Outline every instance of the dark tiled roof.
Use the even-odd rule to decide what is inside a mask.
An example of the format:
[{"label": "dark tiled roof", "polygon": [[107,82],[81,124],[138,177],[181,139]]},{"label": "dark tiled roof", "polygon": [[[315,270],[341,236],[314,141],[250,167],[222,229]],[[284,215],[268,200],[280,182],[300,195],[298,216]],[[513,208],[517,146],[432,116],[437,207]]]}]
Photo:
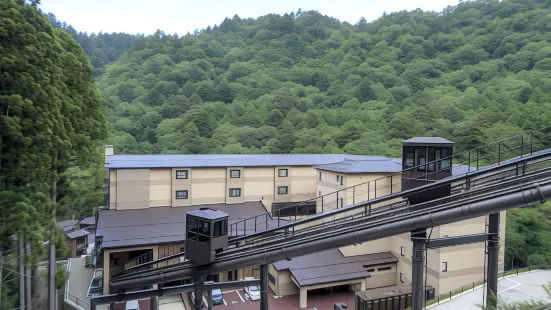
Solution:
[{"label": "dark tiled roof", "polygon": [[[100,210],[99,215],[96,235],[103,238],[102,248],[111,248],[137,246],[152,244],[184,242],[186,231],[185,214],[192,210],[196,210],[205,206],[193,206],[191,207],[161,207],[127,210]],[[222,211],[229,215],[229,223],[231,223],[268,212],[260,202],[245,202],[247,203],[229,205],[223,204],[209,205],[210,208]]]},{"label": "dark tiled roof", "polygon": [[192,155],[179,155],[160,154],[156,155],[110,155],[107,159],[107,168],[146,168],[191,167],[249,167],[272,166],[311,166],[323,164],[335,163],[346,159],[362,159],[385,158],[380,156],[355,155],[337,154],[214,154]]},{"label": "dark tiled roof", "polygon": [[451,141],[441,137],[414,137],[403,142],[405,144],[453,144],[455,143]]},{"label": "dark tiled roof", "polygon": [[301,287],[333,282],[364,278],[369,276],[366,266],[371,266],[398,262],[397,258],[389,252],[345,257],[338,249],[334,249],[295,258],[289,261],[274,262],[275,269],[279,271],[288,269],[297,283]]},{"label": "dark tiled roof", "polygon": [[57,223],[58,226],[62,228],[65,233],[69,232],[76,229],[79,221],[77,220],[64,220],[66,221],[61,221]]},{"label": "dark tiled roof", "polygon": [[88,217],[83,219],[79,222],[79,224],[86,225],[95,225],[95,218],[94,216],[90,216],[92,217]]},{"label": "dark tiled roof", "polygon": [[66,234],[66,236],[70,239],[74,239],[89,235],[91,234],[86,230],[77,230],[79,231],[74,231]]},{"label": "dark tiled roof", "polygon": [[398,172],[402,170],[401,163],[401,159],[383,158],[375,158],[373,159],[365,159],[360,160],[346,159],[340,162],[336,163],[320,165],[314,166],[319,169],[331,171],[345,173],[391,173]]}]

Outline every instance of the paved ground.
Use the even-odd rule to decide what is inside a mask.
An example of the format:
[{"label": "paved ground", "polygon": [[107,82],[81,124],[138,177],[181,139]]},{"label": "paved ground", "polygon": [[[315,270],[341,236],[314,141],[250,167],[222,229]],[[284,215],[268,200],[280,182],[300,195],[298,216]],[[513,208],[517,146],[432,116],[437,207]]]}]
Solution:
[{"label": "paved ground", "polygon": [[84,302],[88,304],[91,302],[86,297],[86,296],[90,282],[93,276],[94,270],[93,268],[85,268],[85,257],[80,257],[78,258],[71,258],[70,263],[69,278],[66,289],[70,296],[66,297],[71,301],[76,303],[76,299]]},{"label": "paved ground", "polygon": [[[498,286],[498,294],[499,300],[512,302],[516,301],[539,300],[544,300],[551,303],[551,301],[547,296],[542,286],[551,281],[551,271],[531,271],[533,272],[507,277],[504,279],[499,279]],[[450,301],[432,307],[433,310],[481,310],[477,305],[483,304],[483,295],[484,289],[481,287],[474,291],[455,297]]]}]

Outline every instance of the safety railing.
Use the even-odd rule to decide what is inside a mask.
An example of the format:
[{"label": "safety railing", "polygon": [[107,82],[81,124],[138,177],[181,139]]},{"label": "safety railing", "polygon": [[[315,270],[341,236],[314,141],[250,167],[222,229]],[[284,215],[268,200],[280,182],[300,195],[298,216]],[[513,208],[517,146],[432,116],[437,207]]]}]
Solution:
[{"label": "safety railing", "polygon": [[[448,301],[465,293],[474,291],[482,286],[484,286],[487,281],[483,279],[478,281],[470,283],[461,287],[444,293],[436,296],[432,299],[426,301],[424,305],[428,306]],[[498,273],[498,278],[504,278],[507,276],[518,275],[524,273],[529,273],[534,271],[549,270],[551,269],[551,265],[536,265],[525,267],[512,269]]]},{"label": "safety railing", "polygon": [[77,308],[84,310],[88,310],[89,308],[89,303],[85,301],[82,300],[66,291],[64,292],[64,296],[65,302],[66,302],[73,305],[74,307],[76,304]]},{"label": "safety railing", "polygon": [[153,251],[149,251],[132,259],[118,266],[112,268],[112,271],[111,271],[113,275],[119,274],[125,270],[134,267],[153,261]]},{"label": "safety railing", "polygon": [[[473,172],[490,165],[499,165],[508,160],[526,155],[530,155],[551,146],[551,126],[513,136],[444,158],[412,167],[390,175],[342,189],[311,199],[299,202],[291,206],[272,211],[229,224],[228,232],[230,237],[237,237],[266,230],[286,224],[290,221],[294,221],[360,202],[378,198],[402,191],[402,187],[407,184],[426,184],[437,181],[436,174],[443,172],[453,172],[453,169],[461,169],[461,174]],[[426,172],[420,176],[413,176],[409,173],[404,177],[406,172],[416,172],[420,170]],[[435,167],[442,167],[441,162],[446,162],[451,169],[446,167],[439,169]],[[454,162],[463,166],[453,166]]]}]

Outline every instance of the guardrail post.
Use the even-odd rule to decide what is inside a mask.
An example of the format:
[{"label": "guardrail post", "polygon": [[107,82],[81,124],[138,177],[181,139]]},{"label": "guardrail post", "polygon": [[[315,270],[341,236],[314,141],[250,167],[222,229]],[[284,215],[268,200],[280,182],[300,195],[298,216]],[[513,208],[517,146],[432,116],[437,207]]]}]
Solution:
[{"label": "guardrail post", "polygon": [[470,171],[471,165],[470,167],[471,161],[471,152],[469,149],[468,154],[468,174]]},{"label": "guardrail post", "polygon": [[353,189],[353,198],[352,196],[353,200],[353,204],[355,204],[355,190],[356,186],[354,186]]},{"label": "guardrail post", "polygon": [[257,216],[254,217],[255,232],[256,234],[257,230]]},{"label": "guardrail post", "polygon": [[375,180],[374,185],[374,195],[375,197],[373,198],[377,198],[377,193],[376,190],[377,192],[377,188],[376,184],[377,180]]},{"label": "guardrail post", "polygon": [[339,191],[337,191],[336,194],[336,209],[340,208],[339,207]]},{"label": "guardrail post", "polygon": [[520,156],[522,159],[523,155],[523,139],[524,135],[521,135],[521,152]]},{"label": "guardrail post", "polygon": [[477,152],[476,167],[478,171],[479,168],[479,160],[480,150],[481,149],[477,148]]},{"label": "guardrail post", "polygon": [[534,133],[532,130],[531,134],[530,147],[530,153],[532,156],[533,152],[533,139]]},{"label": "guardrail post", "polygon": [[391,189],[390,194],[394,193],[393,192],[393,175],[391,175],[390,178],[390,191]]},{"label": "guardrail post", "polygon": [[266,218],[265,223],[266,221],[265,226],[266,226],[266,230],[268,230],[268,213],[266,213]]},{"label": "guardrail post", "polygon": [[321,209],[323,214],[324,210],[324,201],[323,203],[324,198],[323,197],[325,196],[321,196]]},{"label": "guardrail post", "polygon": [[498,142],[498,164],[500,164],[501,154],[500,155],[501,151],[501,142],[502,141]]}]

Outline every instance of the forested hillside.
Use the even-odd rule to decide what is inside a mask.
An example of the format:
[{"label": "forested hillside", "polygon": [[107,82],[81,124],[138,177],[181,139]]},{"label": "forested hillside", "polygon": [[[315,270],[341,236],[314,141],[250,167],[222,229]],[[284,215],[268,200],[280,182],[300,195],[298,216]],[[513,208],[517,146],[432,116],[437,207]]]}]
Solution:
[{"label": "forested hillside", "polygon": [[[48,238],[52,220],[52,209],[57,206],[58,219],[68,217],[75,212],[78,216],[92,213],[92,207],[102,204],[102,148],[106,133],[106,128],[101,96],[94,83],[91,66],[82,49],[65,30],[53,28],[46,17],[38,12],[34,2],[27,4],[21,0],[2,0],[0,4],[0,254],[4,259],[4,268],[17,270],[16,260],[10,259],[17,256],[18,247],[11,235],[19,235],[32,245],[33,253],[28,257],[34,264],[46,250],[41,245]],[[0,309],[12,309],[17,308],[18,274],[3,273]],[[63,234],[58,234],[58,258],[65,259],[67,251]]]}]

